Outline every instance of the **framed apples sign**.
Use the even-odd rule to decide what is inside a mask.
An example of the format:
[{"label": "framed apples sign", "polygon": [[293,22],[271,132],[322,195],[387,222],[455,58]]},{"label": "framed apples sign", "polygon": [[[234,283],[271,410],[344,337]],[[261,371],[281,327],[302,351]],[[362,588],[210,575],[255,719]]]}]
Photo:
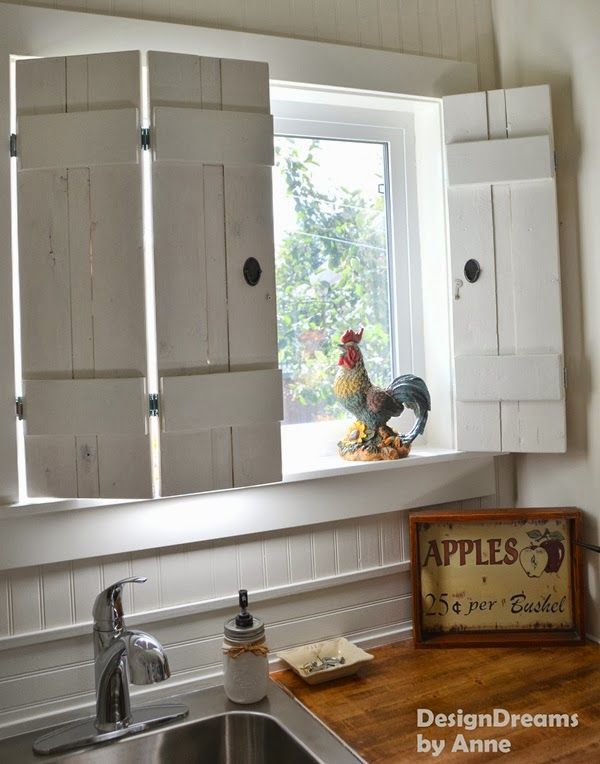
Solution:
[{"label": "framed apples sign", "polygon": [[413,587],[413,616],[415,644],[420,647],[527,645],[538,646],[542,643],[571,644],[584,642],[582,573],[582,551],[575,543],[580,538],[581,516],[580,509],[523,509],[474,511],[454,510],[424,510],[409,515]]}]

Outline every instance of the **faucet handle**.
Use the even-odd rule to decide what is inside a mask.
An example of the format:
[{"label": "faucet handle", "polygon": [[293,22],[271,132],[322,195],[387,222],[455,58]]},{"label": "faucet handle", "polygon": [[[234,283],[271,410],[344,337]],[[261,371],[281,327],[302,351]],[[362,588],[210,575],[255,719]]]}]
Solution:
[{"label": "faucet handle", "polygon": [[129,577],[120,580],[114,583],[98,594],[95,600],[92,611],[94,624],[94,629],[101,631],[114,631],[122,629],[124,625],[121,595],[123,585],[127,583],[143,583],[147,581],[147,577]]}]

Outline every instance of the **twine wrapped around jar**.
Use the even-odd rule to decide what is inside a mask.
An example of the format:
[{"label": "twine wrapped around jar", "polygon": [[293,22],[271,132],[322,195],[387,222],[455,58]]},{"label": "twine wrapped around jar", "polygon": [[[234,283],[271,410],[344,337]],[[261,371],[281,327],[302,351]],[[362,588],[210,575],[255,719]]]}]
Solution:
[{"label": "twine wrapped around jar", "polygon": [[237,658],[244,653],[250,652],[258,656],[266,656],[268,653],[268,647],[262,642],[253,642],[255,643],[250,643],[223,648],[223,654],[233,659]]}]

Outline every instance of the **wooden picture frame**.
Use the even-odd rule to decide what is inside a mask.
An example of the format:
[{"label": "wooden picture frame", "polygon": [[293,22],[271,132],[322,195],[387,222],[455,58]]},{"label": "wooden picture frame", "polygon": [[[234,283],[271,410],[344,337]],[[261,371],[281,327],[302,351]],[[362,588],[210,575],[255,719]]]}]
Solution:
[{"label": "wooden picture frame", "polygon": [[412,578],[414,641],[416,647],[527,646],[581,644],[585,642],[582,575],[582,550],[575,542],[580,540],[582,512],[573,508],[531,509],[451,510],[423,510],[409,514]]}]

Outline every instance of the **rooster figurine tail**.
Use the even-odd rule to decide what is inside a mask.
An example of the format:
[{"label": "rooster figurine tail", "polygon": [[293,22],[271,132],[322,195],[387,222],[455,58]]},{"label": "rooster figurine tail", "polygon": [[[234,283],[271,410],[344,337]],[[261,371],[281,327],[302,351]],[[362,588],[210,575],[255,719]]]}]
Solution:
[{"label": "rooster figurine tail", "polygon": [[420,377],[410,374],[405,374],[394,379],[390,386],[388,391],[396,401],[412,411],[415,415],[416,419],[415,423],[409,432],[400,436],[403,444],[410,445],[416,437],[424,432],[431,406],[430,394],[425,383]]}]

